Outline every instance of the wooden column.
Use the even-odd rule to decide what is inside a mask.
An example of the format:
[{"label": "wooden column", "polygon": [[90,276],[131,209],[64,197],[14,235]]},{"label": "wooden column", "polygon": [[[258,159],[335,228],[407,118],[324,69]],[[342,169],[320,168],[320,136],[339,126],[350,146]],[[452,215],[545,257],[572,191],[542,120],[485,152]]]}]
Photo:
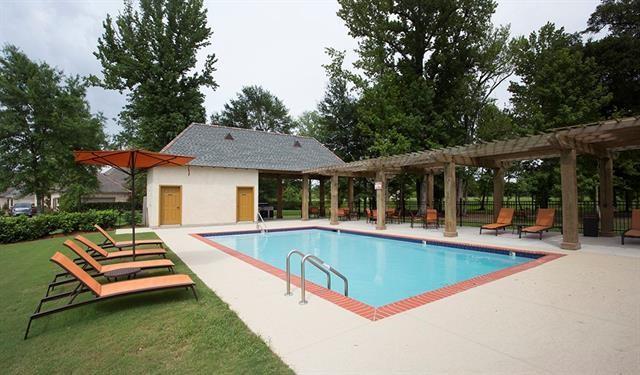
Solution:
[{"label": "wooden column", "polygon": [[277,218],[282,220],[283,216],[283,180],[281,176],[277,176]]},{"label": "wooden column", "polygon": [[445,224],[444,237],[457,237],[456,218],[456,166],[454,161],[445,162],[444,173],[444,186],[445,208]]},{"label": "wooden column", "polygon": [[427,200],[426,198],[428,208],[434,208],[434,175],[433,171],[429,171],[427,175]]},{"label": "wooden column", "polygon": [[429,174],[425,173],[422,178],[422,181],[420,187],[420,204],[419,211],[421,214],[425,214],[428,207],[428,178]]},{"label": "wooden column", "polygon": [[387,182],[385,173],[381,171],[377,171],[375,181],[381,184],[381,189],[376,189],[376,206],[377,214],[376,229],[381,230],[386,229],[386,206],[387,186]]},{"label": "wooden column", "polygon": [[576,156],[576,149],[562,149],[560,159],[562,199],[563,242],[561,244],[562,249],[576,250],[580,248],[578,233],[578,216],[577,193]]},{"label": "wooden column", "polygon": [[349,176],[348,181],[348,209],[351,214],[354,210],[354,178]]},{"label": "wooden column", "polygon": [[614,236],[613,226],[614,222],[614,200],[613,177],[613,161],[611,157],[599,159],[599,200],[600,216],[601,236],[609,237]]},{"label": "wooden column", "polygon": [[503,167],[494,169],[493,182],[493,200],[494,222],[497,220],[499,212],[502,207],[502,203],[504,195],[504,187],[505,183],[504,178],[505,172]]},{"label": "wooden column", "polygon": [[324,178],[320,178],[319,181],[319,216],[321,217],[325,217],[325,199]]},{"label": "wooden column", "polygon": [[309,220],[309,190],[310,192],[309,183],[310,183],[308,175],[304,174],[302,180],[302,184],[301,201],[302,199],[301,216],[302,220]]},{"label": "wooden column", "polygon": [[333,175],[331,178],[331,191],[330,202],[331,206],[330,213],[330,225],[338,225],[338,218],[337,213],[339,205],[339,198],[338,191],[339,179],[338,175]]}]

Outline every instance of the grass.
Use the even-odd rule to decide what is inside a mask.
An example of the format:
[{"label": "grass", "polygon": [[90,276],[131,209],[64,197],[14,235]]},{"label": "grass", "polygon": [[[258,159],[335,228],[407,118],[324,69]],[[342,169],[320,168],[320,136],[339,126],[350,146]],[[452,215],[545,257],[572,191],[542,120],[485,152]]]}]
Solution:
[{"label": "grass", "polygon": [[[81,307],[35,320],[32,326],[29,339],[24,341],[23,336],[27,321],[52,278],[59,268],[48,260],[57,249],[69,254],[61,245],[65,238],[55,238],[0,246],[0,338],[0,361],[3,373],[162,373],[293,373],[290,369],[279,359],[259,337],[252,333],[233,311],[209,289],[171,251],[169,257],[177,266],[177,272],[189,274],[196,283],[200,300],[196,301],[191,293],[184,290],[167,291],[121,298]],[[153,233],[140,234],[138,238],[156,238]],[[88,237],[95,240],[100,238],[92,232]]]}]

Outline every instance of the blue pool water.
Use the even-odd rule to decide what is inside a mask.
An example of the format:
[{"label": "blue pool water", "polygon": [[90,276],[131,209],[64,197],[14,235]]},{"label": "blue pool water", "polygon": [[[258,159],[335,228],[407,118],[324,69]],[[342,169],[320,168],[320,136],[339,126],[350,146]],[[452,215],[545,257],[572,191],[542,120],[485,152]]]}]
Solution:
[{"label": "blue pool water", "polygon": [[[276,267],[284,270],[286,255],[294,248],[306,253],[314,254],[346,276],[349,281],[349,296],[374,307],[378,307],[432,290],[533,260],[529,257],[515,256],[443,246],[356,234],[317,229],[307,229],[275,232],[225,235],[205,235],[205,237]],[[326,276],[314,267],[307,264],[306,270],[307,278],[319,285],[326,286]],[[343,283],[339,278],[332,276],[332,289],[343,294]],[[291,263],[292,273],[299,275],[300,257],[293,255]]]}]

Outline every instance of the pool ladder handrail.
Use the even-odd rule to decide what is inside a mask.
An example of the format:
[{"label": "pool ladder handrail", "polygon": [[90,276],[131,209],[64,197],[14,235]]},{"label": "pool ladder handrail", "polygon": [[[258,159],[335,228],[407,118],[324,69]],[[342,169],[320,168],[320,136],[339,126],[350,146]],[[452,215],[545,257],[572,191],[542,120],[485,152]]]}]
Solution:
[{"label": "pool ladder handrail", "polygon": [[290,258],[294,253],[302,256],[301,265],[301,299],[299,303],[302,305],[307,304],[306,295],[306,281],[305,272],[306,268],[305,265],[307,261],[315,266],[327,275],[327,289],[331,290],[331,281],[330,272],[341,278],[344,283],[344,295],[348,297],[348,279],[341,273],[318,257],[312,254],[305,254],[295,249],[287,254],[286,265],[286,275],[287,291],[285,295],[292,295],[290,288],[291,283]]},{"label": "pool ladder handrail", "polygon": [[260,213],[260,212],[257,213],[256,228],[259,230],[264,233],[268,233],[268,230],[265,222],[263,218]]}]

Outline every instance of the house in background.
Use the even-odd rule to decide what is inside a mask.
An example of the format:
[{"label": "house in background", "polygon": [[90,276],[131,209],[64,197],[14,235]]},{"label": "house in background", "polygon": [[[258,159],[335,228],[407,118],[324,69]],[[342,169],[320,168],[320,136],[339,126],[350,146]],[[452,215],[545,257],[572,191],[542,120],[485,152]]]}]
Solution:
[{"label": "house in background", "polygon": [[[126,202],[129,200],[130,190],[126,188],[127,183],[126,181],[127,175],[119,170],[112,168],[98,174],[97,177],[99,186],[97,191],[83,198],[83,203],[106,202]],[[4,208],[11,209],[16,203],[29,203],[37,206],[36,196],[32,194],[24,195],[16,188],[10,188],[5,191],[0,193],[0,208]],[[45,205],[53,210],[57,210],[59,206],[59,200],[62,192],[52,192],[49,197],[45,199]]]},{"label": "house in background", "polygon": [[109,168],[109,169],[98,174],[97,177],[99,186],[97,191],[82,198],[83,203],[111,202],[128,202],[130,194],[130,189],[127,188],[127,175],[123,172],[114,168]]},{"label": "house in background", "polygon": [[259,175],[270,175],[277,178],[301,178],[304,170],[343,163],[343,161],[314,138],[205,124],[192,124],[167,145],[161,152],[196,157],[186,167],[160,167],[149,170],[147,178],[147,200],[148,222],[151,227],[163,225],[202,225],[235,223],[241,221],[254,221],[258,210]]}]

